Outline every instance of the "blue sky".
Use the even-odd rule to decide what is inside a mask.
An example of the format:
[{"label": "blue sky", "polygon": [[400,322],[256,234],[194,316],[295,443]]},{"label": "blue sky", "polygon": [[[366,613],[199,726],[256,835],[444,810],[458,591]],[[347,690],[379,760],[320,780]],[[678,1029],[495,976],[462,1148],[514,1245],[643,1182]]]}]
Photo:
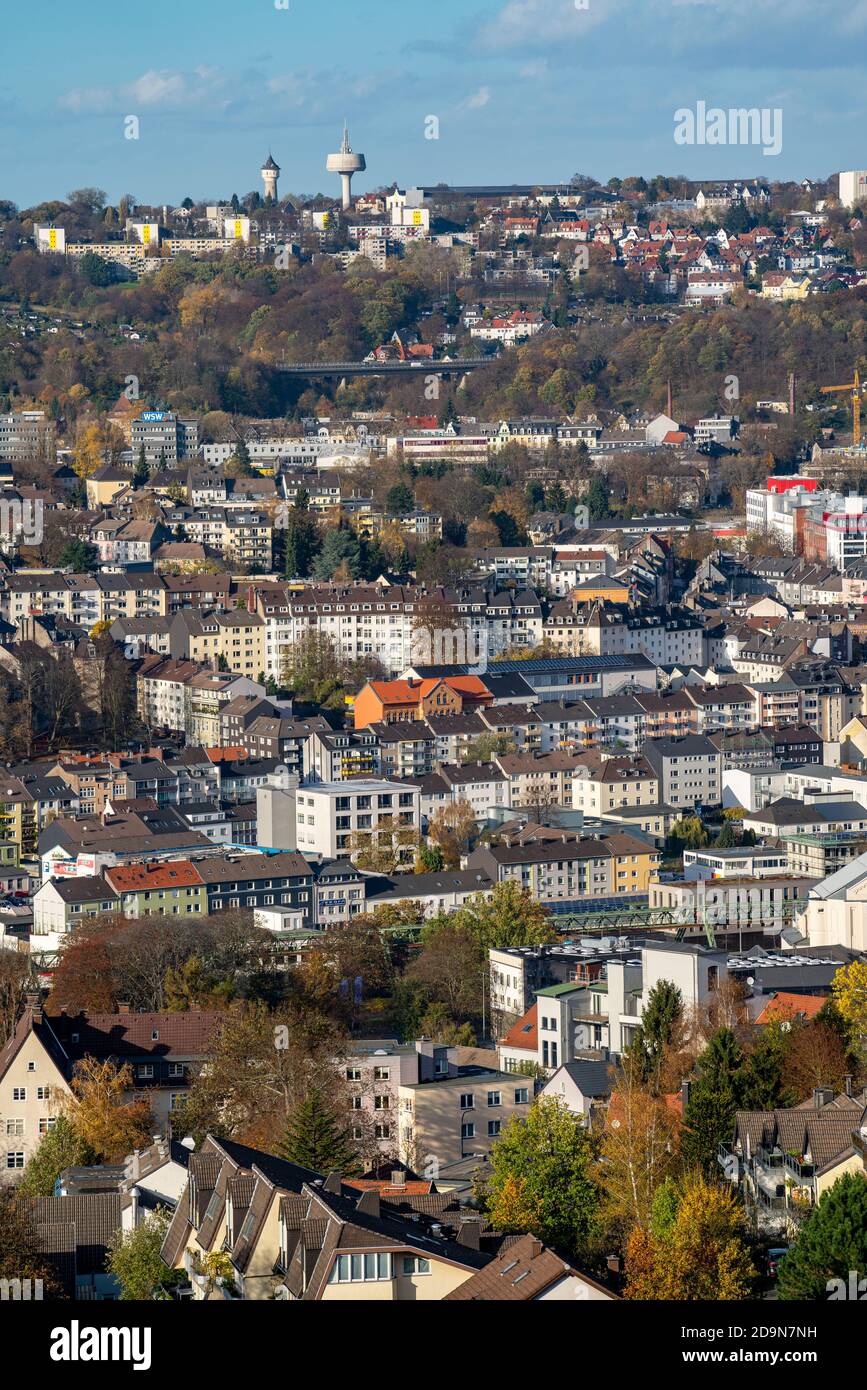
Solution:
[{"label": "blue sky", "polygon": [[[587,0],[583,10],[572,0],[285,0],[187,0],[151,0],[121,9],[114,0],[44,0],[39,4],[9,4],[0,25],[5,58],[0,96],[0,195],[25,206],[88,183],[105,188],[113,200],[128,191],[147,203],[239,194],[261,187],[258,170],[270,147],[282,168],[280,192],[335,192],[338,183],[324,172],[325,154],[339,146],[342,118],[348,117],[353,146],[366,154],[368,171],[355,181],[356,192],[390,183],[548,181],[583,172],[605,180],[615,174],[684,173],[692,177],[794,178],[867,165],[867,129],[863,55],[867,52],[867,0]],[[771,159],[756,148],[674,145],[674,111],[702,100],[710,107],[772,107],[783,111],[782,153]],[[124,139],[124,117],[139,117],[139,140]],[[439,117],[439,140],[425,139],[425,117]]]}]

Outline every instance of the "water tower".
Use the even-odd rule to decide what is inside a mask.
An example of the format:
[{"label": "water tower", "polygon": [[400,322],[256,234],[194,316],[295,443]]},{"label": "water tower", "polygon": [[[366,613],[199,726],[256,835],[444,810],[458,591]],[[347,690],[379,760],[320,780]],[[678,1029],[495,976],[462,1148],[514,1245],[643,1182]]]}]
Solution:
[{"label": "water tower", "polygon": [[351,203],[351,179],[353,174],[366,169],[366,162],[363,154],[354,153],[350,147],[347,127],[344,123],[343,143],[339,152],[327,155],[326,168],[328,172],[340,174],[342,182],[342,205],[344,210],[350,209]]},{"label": "water tower", "polygon": [[277,202],[277,182],[280,172],[280,168],[269,151],[268,158],[262,167],[260,171],[264,186],[264,196],[266,200],[270,198]]}]

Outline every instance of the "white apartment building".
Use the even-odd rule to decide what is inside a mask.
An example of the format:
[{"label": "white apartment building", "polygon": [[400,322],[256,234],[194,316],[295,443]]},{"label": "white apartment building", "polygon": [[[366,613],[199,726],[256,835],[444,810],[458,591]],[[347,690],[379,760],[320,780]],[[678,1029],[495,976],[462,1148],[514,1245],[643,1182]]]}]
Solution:
[{"label": "white apartment building", "polygon": [[738,421],[735,416],[714,416],[700,418],[695,428],[694,439],[697,445],[712,442],[725,445],[735,436],[738,426]]},{"label": "white apartment building", "polygon": [[162,728],[185,735],[190,742],[197,742],[204,746],[218,746],[220,741],[219,712],[223,705],[240,695],[265,696],[265,688],[244,675],[214,672],[193,661],[154,657],[145,659],[136,681],[138,715],[149,728]]},{"label": "white apartment building", "polygon": [[721,879],[749,876],[758,878],[785,874],[788,866],[788,855],[785,847],[775,848],[759,845],[718,849],[713,847],[692,850],[683,849],[684,879],[714,878]]},{"label": "white apartment building", "polygon": [[814,793],[835,794],[839,800],[851,799],[867,806],[867,775],[857,772],[848,772],[833,766],[815,765],[786,769],[783,788],[779,794],[803,799],[805,794]]},{"label": "white apartment building", "polygon": [[376,654],[390,673],[397,674],[410,664],[412,655],[413,618],[415,603],[408,590],[397,588],[383,592],[372,587],[368,589],[305,590],[276,595],[270,593],[260,601],[260,611],[266,622],[266,674],[279,681],[287,646],[300,640],[310,628],[325,634],[333,640],[341,656],[350,659]]},{"label": "white apartment building", "polygon": [[[284,437],[266,439],[250,439],[246,441],[251,463],[264,471],[272,471],[279,461],[294,466],[313,466],[338,452],[359,463],[369,460],[372,442],[364,439],[354,442],[349,441],[338,444],[328,436]],[[235,443],[204,443],[198,452],[209,466],[220,466],[233,456],[237,447]]]},{"label": "white apartment building", "polygon": [[639,964],[620,960],[609,960],[607,967],[607,1006],[610,1051],[620,1056],[630,1044],[640,1023],[649,996],[654,987],[662,981],[672,982],[681,992],[685,1016],[689,1016],[712,996],[727,976],[727,955],[702,946],[671,942],[656,942],[642,945]]},{"label": "white apartment building", "polygon": [[388,437],[386,444],[387,455],[392,458],[402,455],[404,459],[418,464],[435,459],[447,459],[454,462],[467,463],[486,462],[489,450],[489,436],[482,434],[458,434],[449,429],[432,429],[407,432],[403,435]]},{"label": "white apartment building", "polygon": [[842,506],[826,510],[830,513],[824,520],[827,560],[842,572],[854,561],[862,559],[867,555],[867,499],[853,494],[842,499]]},{"label": "white apartment building", "polygon": [[[440,800],[447,804],[466,803],[471,807],[476,821],[482,824],[490,817],[493,808],[510,808],[510,784],[508,778],[492,763],[478,763],[455,764],[441,766],[437,776],[445,784],[446,794]],[[424,813],[425,792],[422,796]]]},{"label": "white apartment building", "polygon": [[721,780],[722,756],[707,737],[700,735],[686,735],[679,738],[659,738],[646,740],[642,747],[642,754],[659,776],[660,802],[678,809],[692,809],[698,806],[719,804],[721,797]]},{"label": "white apartment building", "polygon": [[550,1076],[559,1066],[574,1060],[578,1052],[593,1048],[608,1048],[608,1035],[607,1004],[603,988],[595,988],[591,985],[563,983],[536,990],[537,1018],[537,1050],[535,1060]]},{"label": "white apartment building", "polygon": [[55,425],[41,409],[0,415],[0,458],[19,462],[54,456]]},{"label": "white apartment building", "polygon": [[722,803],[725,808],[741,807],[750,812],[761,810],[785,794],[787,775],[779,765],[761,767],[727,768],[722,773]]},{"label": "white apartment building", "polygon": [[596,626],[598,630],[598,645],[590,648],[603,655],[640,651],[657,665],[703,665],[706,659],[704,625],[700,619],[645,616],[624,619],[610,613],[600,613]]},{"label": "white apartment building", "polygon": [[507,346],[513,346],[518,342],[536,335],[545,327],[546,321],[541,313],[516,310],[508,316],[502,316],[478,322],[470,327],[470,336],[481,341],[499,342]]},{"label": "white apartment building", "polygon": [[808,939],[810,946],[818,947],[836,945],[862,952],[867,951],[867,854],[861,854],[811,888],[805,908],[795,924]]},{"label": "white apartment building", "polygon": [[867,200],[867,170],[850,170],[839,173],[839,195],[842,206],[846,208],[852,208],[857,203]]},{"label": "white apartment building", "polygon": [[841,511],[845,502],[840,494],[811,488],[810,481],[785,480],[788,485],[784,488],[771,478],[765,488],[747,489],[745,496],[746,523],[748,531],[768,532],[776,536],[789,551],[794,553],[802,514],[805,509],[814,511],[819,518],[823,511]]},{"label": "white apartment building", "polygon": [[302,854],[315,854],[327,858],[348,857],[358,836],[385,835],[421,827],[420,791],[409,784],[380,780],[357,780],[347,782],[321,783],[300,787],[296,795],[297,847]]}]

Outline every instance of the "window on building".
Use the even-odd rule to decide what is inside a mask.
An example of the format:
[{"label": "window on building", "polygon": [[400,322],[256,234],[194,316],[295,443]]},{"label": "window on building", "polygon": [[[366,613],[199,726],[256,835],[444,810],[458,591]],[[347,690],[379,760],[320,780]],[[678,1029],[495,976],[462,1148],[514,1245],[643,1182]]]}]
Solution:
[{"label": "window on building", "polygon": [[367,1282],[388,1280],[392,1278],[392,1257],[390,1253],[368,1253],[366,1254],[341,1254],[336,1257],[329,1278],[329,1283],[342,1282]]}]

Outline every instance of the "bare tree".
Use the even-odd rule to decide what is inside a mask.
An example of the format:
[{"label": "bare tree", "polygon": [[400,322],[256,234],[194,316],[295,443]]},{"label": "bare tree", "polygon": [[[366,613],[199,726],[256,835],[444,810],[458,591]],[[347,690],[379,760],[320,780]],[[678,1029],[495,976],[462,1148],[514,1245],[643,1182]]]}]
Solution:
[{"label": "bare tree", "polygon": [[28,988],[34,985],[36,978],[29,956],[15,951],[0,949],[0,1049],[12,1035],[24,1010]]}]

